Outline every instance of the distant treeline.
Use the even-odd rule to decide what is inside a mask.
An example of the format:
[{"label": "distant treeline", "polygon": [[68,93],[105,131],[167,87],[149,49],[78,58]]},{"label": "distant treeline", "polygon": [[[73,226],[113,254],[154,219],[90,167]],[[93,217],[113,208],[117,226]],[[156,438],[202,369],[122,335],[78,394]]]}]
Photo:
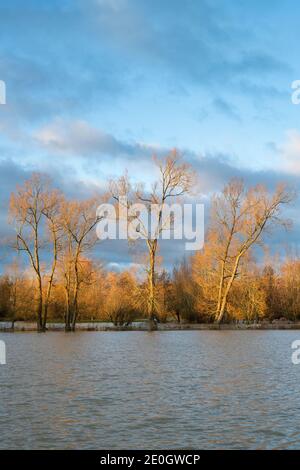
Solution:
[{"label": "distant treeline", "polygon": [[[281,265],[280,272],[275,272],[272,266],[258,267],[253,261],[244,266],[230,293],[224,321],[243,320],[249,322],[285,318],[293,321],[300,320],[300,260],[290,260]],[[81,261],[81,273],[89,280],[84,282],[80,291],[78,321],[110,321],[117,325],[128,325],[135,320],[147,318],[147,281],[143,282],[138,280],[133,270],[120,273],[108,272],[87,260]],[[165,271],[156,275],[156,294],[155,298],[157,319],[162,322],[172,321],[181,322],[215,322],[215,307],[217,299],[217,285],[213,281],[214,276],[200,254],[196,254],[175,269],[171,274]],[[18,270],[16,264],[6,268],[8,273],[0,277],[0,319],[5,320],[25,320],[32,321],[36,319],[36,292],[34,279]],[[48,315],[48,321],[65,321],[66,301],[64,281],[58,272],[52,292]],[[48,281],[47,275],[44,283]]]},{"label": "distant treeline", "polygon": [[[210,218],[206,233],[204,249],[193,254],[169,273],[158,268],[157,256],[159,249],[160,235],[163,229],[159,213],[156,231],[143,241],[147,255],[144,278],[134,270],[128,270],[121,273],[109,272],[97,261],[91,259],[92,248],[99,241],[95,232],[97,221],[96,208],[103,201],[118,201],[119,195],[126,195],[129,207],[136,202],[162,207],[167,202],[182,201],[185,194],[198,189],[194,170],[181,159],[177,152],[173,151],[163,159],[153,161],[159,176],[151,191],[146,191],[142,183],[133,188],[127,175],[109,183],[107,193],[85,200],[69,200],[58,190],[52,187],[51,182],[45,175],[35,174],[11,195],[9,215],[17,234],[14,243],[16,251],[25,253],[29,269],[20,268],[17,260],[8,266],[0,279],[0,318],[14,320],[37,320],[37,330],[46,332],[48,320],[65,321],[66,331],[74,330],[78,320],[111,321],[117,325],[126,325],[137,319],[148,318],[150,328],[155,328],[157,321],[220,322],[238,320],[252,321],[285,317],[294,321],[300,317],[300,260],[288,259],[279,266],[256,264],[253,250],[255,246],[262,243],[263,235],[276,224],[286,225],[281,210],[294,199],[294,193],[283,184],[279,185],[273,193],[261,185],[247,188],[241,180],[231,180],[221,192],[212,197]],[[48,256],[42,256],[46,249]]]}]

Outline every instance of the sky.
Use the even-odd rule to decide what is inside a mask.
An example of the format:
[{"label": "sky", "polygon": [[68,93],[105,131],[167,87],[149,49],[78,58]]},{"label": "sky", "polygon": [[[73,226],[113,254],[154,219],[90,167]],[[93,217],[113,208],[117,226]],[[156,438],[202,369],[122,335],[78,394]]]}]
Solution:
[{"label": "sky", "polygon": [[[163,153],[174,147],[178,148],[199,173],[201,196],[207,196],[220,189],[232,177],[243,177],[248,184],[263,182],[271,188],[282,179],[297,187],[300,175],[300,107],[291,102],[291,82],[300,79],[300,70],[298,46],[300,42],[300,4],[295,0],[251,0],[112,0],[0,0],[0,79],[6,83],[6,105],[0,105],[0,212],[1,234],[8,234],[7,205],[10,193],[34,171],[49,172],[55,184],[72,197],[88,195],[95,188],[104,188],[106,179],[122,174],[126,168],[137,182],[140,178],[152,180],[152,153]],[[124,266],[130,262],[131,256],[124,245],[103,250],[103,259],[115,266]],[[297,246],[300,233],[297,214],[300,207],[298,201],[291,211],[295,227],[289,235],[277,233],[274,245],[287,241]],[[167,259],[174,258],[174,248],[166,245]]]}]

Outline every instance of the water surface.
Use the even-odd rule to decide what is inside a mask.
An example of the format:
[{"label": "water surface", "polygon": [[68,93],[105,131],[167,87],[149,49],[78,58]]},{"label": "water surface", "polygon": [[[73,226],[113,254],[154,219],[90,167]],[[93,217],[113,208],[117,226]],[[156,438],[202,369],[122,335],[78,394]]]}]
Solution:
[{"label": "water surface", "polygon": [[0,448],[5,449],[166,449],[170,448],[211,449],[240,448],[245,449],[300,448],[300,367],[291,363],[291,342],[300,338],[300,331],[181,331],[176,332],[78,332],[74,334],[55,332],[44,334],[28,333],[0,334],[7,346],[7,365],[0,367],[0,423],[1,431]]}]

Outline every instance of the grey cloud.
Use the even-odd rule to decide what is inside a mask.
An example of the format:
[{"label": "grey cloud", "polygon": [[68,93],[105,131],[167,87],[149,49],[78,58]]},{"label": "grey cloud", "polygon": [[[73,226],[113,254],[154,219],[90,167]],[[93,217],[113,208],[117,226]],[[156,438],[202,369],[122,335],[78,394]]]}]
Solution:
[{"label": "grey cloud", "polygon": [[[129,142],[117,138],[101,129],[90,126],[86,121],[67,122],[59,121],[48,125],[36,131],[35,138],[43,150],[58,156],[62,154],[70,156],[70,166],[73,158],[79,158],[91,164],[92,171],[96,171],[93,164],[102,154],[112,160],[118,160],[125,171],[127,165],[139,163],[135,170],[139,175],[139,168],[143,169],[143,164],[149,164],[154,154],[161,156],[167,153],[172,149],[134,141]],[[265,183],[272,188],[283,179],[296,186],[299,178],[283,169],[275,170],[251,170],[236,163],[231,156],[221,153],[197,153],[188,149],[179,149],[184,158],[192,164],[197,170],[203,192],[209,192],[220,189],[227,181],[233,177],[242,178],[249,184]],[[227,104],[222,102],[217,105],[226,108]]]},{"label": "grey cloud", "polygon": [[80,120],[76,121],[71,121],[57,120],[37,130],[34,134],[34,139],[43,149],[53,152],[58,155],[62,154],[77,157],[84,157],[90,159],[94,159],[102,155],[106,155],[113,158],[120,158],[125,156],[132,159],[149,157],[155,153],[160,153],[164,150],[154,146],[136,142],[128,142],[121,140],[99,128],[91,126],[85,121]]},{"label": "grey cloud", "polygon": [[137,92],[143,86],[164,83],[167,88],[177,94],[194,86],[203,87],[214,96],[222,94],[225,89],[231,92],[256,96],[282,96],[282,92],[270,83],[270,73],[287,71],[287,64],[262,49],[253,49],[252,44],[256,40],[253,31],[248,31],[231,20],[227,10],[221,2],[214,3],[207,0],[199,2],[185,2],[174,0],[170,9],[169,2],[137,0],[95,0],[72,2],[37,2],[29,0],[24,8],[20,9],[17,1],[0,7],[0,27],[3,39],[0,45],[0,77],[7,82],[8,103],[5,112],[1,112],[1,118],[14,126],[18,123],[22,125],[24,119],[34,122],[59,116],[66,117],[80,110],[81,116],[96,111],[100,112],[109,104],[116,105],[121,98]]},{"label": "grey cloud", "polygon": [[0,76],[7,84],[7,102],[5,119],[13,121],[25,119],[42,120],[44,116],[67,115],[79,107],[85,113],[95,108],[99,109],[112,100],[115,102],[124,89],[128,90],[127,76],[130,76],[130,71],[120,57],[117,62],[102,45],[101,41],[95,40],[85,13],[85,8],[77,2],[48,2],[47,8],[43,2],[33,2],[29,0],[23,8],[14,2],[0,6],[0,26],[2,37],[0,48]]},{"label": "grey cloud", "polygon": [[151,68],[156,65],[167,68],[176,81],[180,81],[180,77],[198,86],[202,86],[215,92],[215,87],[243,92],[243,88],[237,88],[241,80],[247,83],[247,93],[259,88],[262,94],[270,92],[270,87],[264,83],[274,72],[285,73],[290,69],[285,62],[263,48],[261,42],[259,50],[255,45],[257,40],[254,32],[246,29],[243,25],[233,21],[223,3],[206,1],[196,2],[185,2],[174,0],[170,9],[169,4],[156,0],[151,2],[138,0],[127,1],[101,2],[95,0],[91,5],[91,10],[94,14],[94,20],[106,34],[106,45],[116,47],[128,58]]}]

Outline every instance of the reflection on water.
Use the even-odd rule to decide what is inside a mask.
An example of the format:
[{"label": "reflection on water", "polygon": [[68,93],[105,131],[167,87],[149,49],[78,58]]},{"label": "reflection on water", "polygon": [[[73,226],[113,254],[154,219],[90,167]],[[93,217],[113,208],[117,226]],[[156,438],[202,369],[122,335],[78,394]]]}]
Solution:
[{"label": "reflection on water", "polygon": [[182,331],[178,332],[79,332],[75,334],[56,333],[40,334],[1,334],[0,339],[5,340],[7,349],[7,366],[0,366],[0,404],[1,448],[40,449],[51,448],[108,449],[227,448],[300,448],[299,410],[300,406],[300,367],[291,363],[291,342],[300,338],[298,331]]}]

